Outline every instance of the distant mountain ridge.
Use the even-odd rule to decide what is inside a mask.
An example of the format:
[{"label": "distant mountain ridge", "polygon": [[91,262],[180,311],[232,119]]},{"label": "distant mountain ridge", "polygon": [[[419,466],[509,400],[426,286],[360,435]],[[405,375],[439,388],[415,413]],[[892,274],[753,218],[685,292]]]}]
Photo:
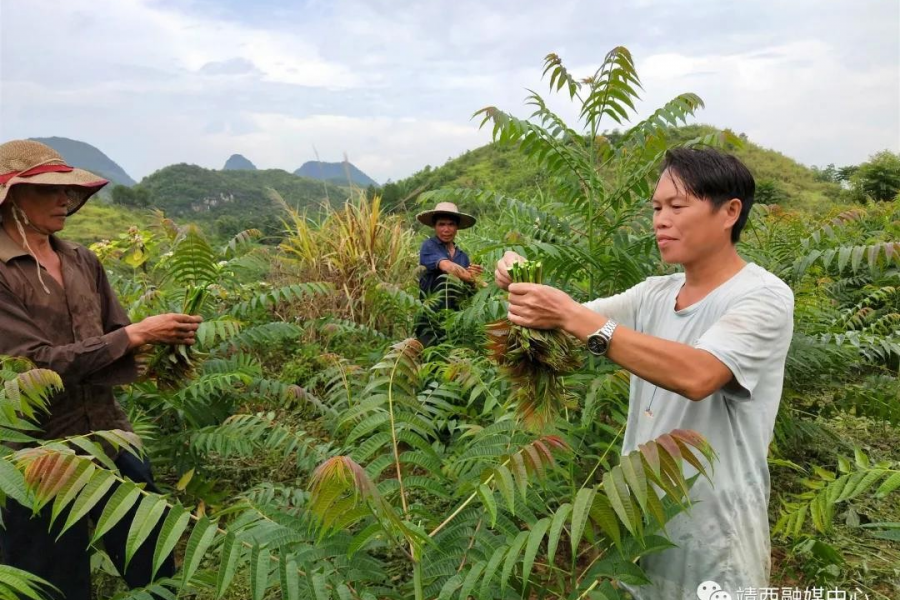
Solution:
[{"label": "distant mountain ridge", "polygon": [[222,170],[257,170],[257,167],[248,159],[242,155],[238,154],[232,154],[227,160]]},{"label": "distant mountain ridge", "polygon": [[294,175],[332,182],[341,185],[347,185],[348,182],[361,187],[378,186],[377,182],[348,161],[338,162],[308,161],[298,169],[294,171]]},{"label": "distant mountain ridge", "polygon": [[[150,207],[160,209],[175,219],[214,224],[218,233],[231,235],[247,228],[257,228],[272,234],[282,231],[283,209],[271,199],[268,189],[274,189],[292,206],[315,216],[328,199],[321,182],[297,176],[281,169],[253,170],[216,170],[183,163],[167,166],[143,178],[134,190],[147,196]],[[338,188],[332,191],[335,200],[343,197]]]},{"label": "distant mountain ridge", "polygon": [[84,142],[62,137],[48,137],[46,138],[31,138],[31,139],[45,144],[53,148],[60,153],[69,165],[87,170],[109,180],[113,183],[130,187],[136,184],[135,180],[119,165],[96,147]]}]

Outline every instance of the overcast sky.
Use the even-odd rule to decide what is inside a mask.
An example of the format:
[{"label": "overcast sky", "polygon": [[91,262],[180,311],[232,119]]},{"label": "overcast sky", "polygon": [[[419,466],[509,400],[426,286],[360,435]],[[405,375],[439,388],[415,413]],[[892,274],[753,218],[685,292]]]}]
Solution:
[{"label": "overcast sky", "polygon": [[[187,162],[220,169],[230,154],[241,153],[261,168],[295,169],[308,160],[339,161],[343,155],[378,181],[403,178],[427,164],[438,165],[490,139],[470,118],[474,111],[490,104],[526,117],[525,88],[547,91],[541,76],[543,56],[555,51],[578,77],[592,74],[610,48],[621,44],[632,50],[644,88],[643,115],[680,92],[696,92],[707,104],[696,121],[731,128],[806,164],[856,164],[882,148],[900,152],[900,3],[896,0],[717,0],[604,2],[600,0],[449,0],[416,2],[393,0],[0,0],[0,140],[57,135],[89,142],[104,151],[136,179],[174,162]],[[569,115],[573,109],[560,99],[552,105]]]}]

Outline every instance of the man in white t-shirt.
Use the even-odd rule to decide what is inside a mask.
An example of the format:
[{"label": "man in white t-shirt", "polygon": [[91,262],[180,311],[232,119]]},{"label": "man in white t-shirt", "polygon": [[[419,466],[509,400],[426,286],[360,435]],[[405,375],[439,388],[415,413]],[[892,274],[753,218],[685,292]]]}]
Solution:
[{"label": "man in white t-shirt", "polygon": [[628,419],[623,445],[623,453],[676,428],[693,429],[706,437],[718,455],[712,485],[700,477],[690,493],[695,505],[666,525],[669,538],[677,546],[640,561],[652,584],[631,590],[639,600],[695,600],[699,584],[712,581],[733,594],[739,589],[768,587],[770,568],[768,506],[770,487],[767,456],[782,390],[785,360],[793,331],[793,294],[787,285],[764,269],[741,258],[735,247],[752,206],[755,187],[752,175],[738,159],[712,149],[679,149],[668,151],[653,198],[653,225],[663,261],[683,265],[683,273],[648,279],[618,295],[580,304],[556,288],[533,284],[510,284],[507,268],[523,257],[508,251],[498,263],[494,276],[498,285],[509,291],[509,318],[513,323],[534,328],[559,328],[587,342],[590,351],[607,357],[632,373]]}]

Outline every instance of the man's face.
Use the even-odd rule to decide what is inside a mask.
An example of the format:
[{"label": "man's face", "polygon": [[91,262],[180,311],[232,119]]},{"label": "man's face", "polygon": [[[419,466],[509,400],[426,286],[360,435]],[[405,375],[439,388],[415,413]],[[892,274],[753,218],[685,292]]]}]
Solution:
[{"label": "man's face", "polygon": [[12,200],[25,214],[29,222],[39,230],[54,233],[62,230],[65,226],[70,199],[68,194],[69,186],[18,184],[11,191],[13,198],[7,200]]},{"label": "man's face", "polygon": [[438,218],[435,222],[435,229],[436,235],[441,242],[446,244],[451,242],[454,240],[458,230],[458,226],[454,220],[449,218]]},{"label": "man's face", "polygon": [[699,259],[718,252],[725,246],[731,244],[730,230],[740,213],[740,201],[735,199],[716,210],[712,202],[698,198],[687,193],[683,184],[667,170],[661,176],[651,202],[653,207],[653,226],[661,256],[664,262],[674,264],[690,264]]}]

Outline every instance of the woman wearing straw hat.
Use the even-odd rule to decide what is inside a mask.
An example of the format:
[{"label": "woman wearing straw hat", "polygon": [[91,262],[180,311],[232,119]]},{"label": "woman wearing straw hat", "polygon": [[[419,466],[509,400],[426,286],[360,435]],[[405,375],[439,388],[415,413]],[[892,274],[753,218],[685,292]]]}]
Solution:
[{"label": "woman wearing straw hat", "polygon": [[[55,238],[69,217],[108,182],[88,172],[68,166],[55,150],[36,141],[24,140],[0,144],[0,355],[26,357],[38,366],[59,373],[65,389],[51,398],[49,414],[41,417],[32,436],[41,439],[55,439],[113,429],[131,430],[131,424],[113,397],[112,386],[134,381],[138,373],[133,352],[144,344],[193,344],[201,317],[177,314],[155,315],[132,325],[115,296],[99,261],[87,248]],[[3,563],[37,574],[58,588],[67,600],[91,598],[88,518],[74,525],[57,539],[65,519],[57,519],[51,528],[49,505],[34,518],[32,510],[9,499],[2,515],[3,527],[0,536]],[[125,569],[124,551],[134,511],[104,535],[105,549],[130,587],[142,586],[150,583],[152,556],[158,531],[141,546]],[[114,458],[121,474],[155,491],[149,462],[124,452]],[[160,575],[174,574],[172,559],[159,570]],[[103,502],[88,515],[95,523],[102,509]],[[116,486],[108,491],[107,499],[115,492]]]},{"label": "woman wearing straw hat", "polygon": [[[420,249],[420,265],[425,268],[419,280],[420,294],[424,298],[436,292],[441,292],[438,308],[457,310],[459,297],[446,284],[447,276],[451,275],[474,286],[478,277],[483,271],[482,266],[471,264],[468,255],[454,243],[458,230],[470,228],[476,223],[476,219],[470,215],[460,212],[455,204],[448,202],[439,202],[435,208],[418,214],[417,219],[420,223],[434,228],[435,235],[425,240]],[[417,323],[416,332],[418,339],[426,347],[440,342],[445,337],[442,328],[432,319],[422,316]]]}]

